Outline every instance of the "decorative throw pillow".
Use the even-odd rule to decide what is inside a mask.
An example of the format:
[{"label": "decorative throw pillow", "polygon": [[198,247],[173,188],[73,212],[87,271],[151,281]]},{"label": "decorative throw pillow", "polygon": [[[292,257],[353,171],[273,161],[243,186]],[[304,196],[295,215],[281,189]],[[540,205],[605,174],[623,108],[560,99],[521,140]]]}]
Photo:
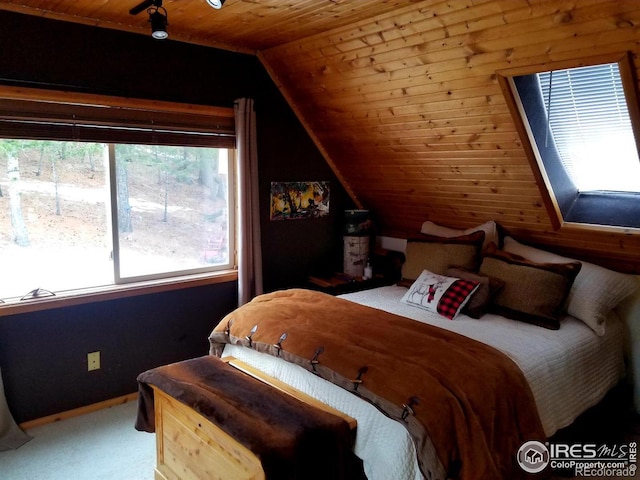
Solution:
[{"label": "decorative throw pillow", "polygon": [[503,288],[504,284],[502,280],[493,277],[483,276],[473,272],[468,271],[458,267],[452,267],[447,270],[446,275],[452,277],[478,282],[479,286],[463,308],[462,312],[473,318],[477,319],[483,316],[486,312],[496,294]]},{"label": "decorative throw pillow", "polygon": [[401,299],[403,303],[425,309],[431,312],[437,313],[449,319],[454,319],[469,299],[479,286],[479,282],[454,278],[437,274],[424,270]]},{"label": "decorative throw pillow", "polygon": [[479,231],[469,235],[448,238],[425,235],[407,241],[405,262],[402,268],[402,276],[405,285],[414,281],[425,269],[437,274],[443,275],[450,266],[457,265],[468,270],[476,270],[479,264],[481,247],[484,239],[484,232]]},{"label": "decorative throw pillow", "polygon": [[[567,313],[581,320],[586,324],[598,335],[604,335],[606,326],[605,321],[608,313],[624,299],[634,293],[638,287],[638,283],[633,276],[613,271],[588,262],[582,262],[582,267],[573,284],[568,296]],[[571,262],[576,260],[522,244],[510,237],[504,237],[504,251],[515,253],[535,262],[560,263]]]},{"label": "decorative throw pillow", "polygon": [[479,231],[484,231],[485,235],[485,239],[483,245],[484,249],[491,241],[497,245],[499,244],[499,235],[497,225],[495,221],[488,221],[478,226],[467,229],[456,229],[442,226],[430,221],[426,221],[422,224],[421,233],[430,235],[450,238],[453,237],[467,235]]},{"label": "decorative throw pillow", "polygon": [[569,291],[581,267],[581,262],[575,262],[559,264],[549,263],[536,263],[528,260],[521,256],[498,250],[495,244],[490,244],[485,253],[480,269],[480,274],[501,279],[504,283],[504,287],[499,291],[494,299],[491,310],[506,317],[527,322],[550,329],[560,329],[560,320]]}]

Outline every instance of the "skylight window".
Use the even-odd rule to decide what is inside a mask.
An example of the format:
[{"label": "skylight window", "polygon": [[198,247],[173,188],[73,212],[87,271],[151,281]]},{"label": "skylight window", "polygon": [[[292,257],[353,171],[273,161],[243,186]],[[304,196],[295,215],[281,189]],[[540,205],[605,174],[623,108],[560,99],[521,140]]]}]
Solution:
[{"label": "skylight window", "polygon": [[584,67],[542,72],[538,76],[548,119],[549,134],[553,136],[561,161],[579,192],[602,191],[640,192],[640,163],[617,62]]},{"label": "skylight window", "polygon": [[640,110],[632,60],[628,53],[595,57],[590,59],[577,59],[515,68],[498,72],[498,78],[530,164],[551,222],[555,230],[567,226],[577,226],[597,229],[620,228],[627,232],[631,229],[640,229],[640,161],[638,155],[638,140],[640,136]]}]

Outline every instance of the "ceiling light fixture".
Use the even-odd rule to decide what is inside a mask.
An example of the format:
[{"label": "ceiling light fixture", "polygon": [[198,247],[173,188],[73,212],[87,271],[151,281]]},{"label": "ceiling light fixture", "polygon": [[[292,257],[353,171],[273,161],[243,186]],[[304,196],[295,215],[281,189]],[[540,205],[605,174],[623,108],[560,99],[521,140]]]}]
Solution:
[{"label": "ceiling light fixture", "polygon": [[221,9],[223,5],[225,2],[225,0],[206,0],[209,6],[210,6],[216,9]]},{"label": "ceiling light fixture", "polygon": [[149,17],[149,22],[151,23],[152,37],[156,39],[166,39],[168,36],[167,30],[168,18],[166,9],[162,5],[162,0],[156,0],[155,4],[147,10]]}]

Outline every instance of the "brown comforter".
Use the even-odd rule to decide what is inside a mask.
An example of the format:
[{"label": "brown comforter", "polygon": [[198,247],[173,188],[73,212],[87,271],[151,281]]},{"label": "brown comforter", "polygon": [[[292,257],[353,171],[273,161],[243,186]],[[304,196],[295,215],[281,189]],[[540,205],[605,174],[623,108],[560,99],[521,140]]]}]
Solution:
[{"label": "brown comforter", "polygon": [[406,426],[415,441],[421,471],[429,479],[428,450],[432,444],[448,477],[466,479],[509,479],[525,477],[515,460],[518,449],[527,440],[544,441],[545,437],[530,388],[518,367],[504,354],[486,345],[455,333],[314,291],[293,289],[260,296],[226,316],[210,335],[211,353],[220,355],[225,343],[241,344],[294,362],[370,401],[389,416],[398,420]]}]

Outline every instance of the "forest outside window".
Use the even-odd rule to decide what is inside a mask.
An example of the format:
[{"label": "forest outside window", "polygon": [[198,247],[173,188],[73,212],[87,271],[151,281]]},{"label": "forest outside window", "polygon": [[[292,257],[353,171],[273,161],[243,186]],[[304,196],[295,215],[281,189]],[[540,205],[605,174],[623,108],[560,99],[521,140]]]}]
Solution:
[{"label": "forest outside window", "polygon": [[630,60],[626,54],[616,60],[594,59],[594,63],[579,61],[577,66],[556,64],[522,74],[514,72],[499,77],[528,152],[544,196],[556,228],[569,224],[607,227],[640,228],[640,165],[637,140],[640,116]]},{"label": "forest outside window", "polygon": [[54,292],[227,268],[232,264],[232,233],[229,227],[229,183],[229,150],[217,148],[87,143],[55,141],[13,140],[0,140],[0,149],[6,161],[6,176],[0,177],[0,263],[3,269],[2,298],[21,296],[37,287]]},{"label": "forest outside window", "polygon": [[[233,268],[235,263],[234,212],[235,188],[233,134],[198,130],[188,132],[181,123],[190,121],[176,117],[168,130],[118,124],[111,132],[116,141],[87,141],[107,139],[109,129],[95,121],[72,125],[65,120],[44,124],[29,114],[28,120],[5,117],[0,104],[0,263],[3,273],[0,283],[0,299],[7,300],[80,292],[84,289],[149,280],[159,280],[194,274],[206,274]],[[84,140],[69,139],[70,133]]]},{"label": "forest outside window", "polygon": [[230,158],[229,150],[216,148],[136,145],[110,145],[109,164],[115,167],[116,202],[110,203],[115,210],[112,223],[114,231],[117,225],[118,235],[113,236],[113,256],[116,282],[149,278],[155,278],[177,273],[190,273],[231,267],[233,249],[228,248],[232,233],[229,228],[229,193],[235,190],[229,187]]}]

